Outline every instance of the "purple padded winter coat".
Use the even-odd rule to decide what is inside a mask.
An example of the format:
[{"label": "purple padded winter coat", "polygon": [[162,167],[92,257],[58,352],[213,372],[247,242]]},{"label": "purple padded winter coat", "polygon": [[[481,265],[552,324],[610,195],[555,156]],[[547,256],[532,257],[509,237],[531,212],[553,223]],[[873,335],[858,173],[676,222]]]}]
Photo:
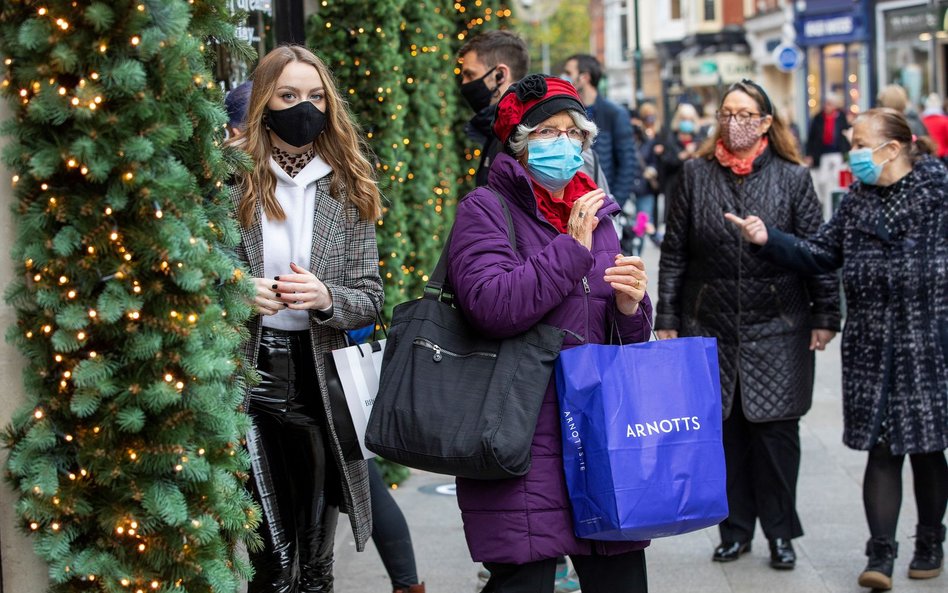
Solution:
[{"label": "purple padded winter coat", "polygon": [[[616,310],[613,289],[603,279],[605,269],[614,265],[614,257],[621,249],[609,215],[620,209],[611,199],[597,212],[601,221],[593,235],[592,253],[568,235],[559,233],[539,212],[528,175],[516,160],[502,153],[491,166],[488,185],[507,199],[515,231],[520,260],[509,245],[506,223],[497,197],[487,188],[477,188],[460,201],[449,251],[449,275],[459,306],[473,326],[496,339],[515,335],[540,322],[568,330],[563,349],[584,343],[609,343],[611,330],[619,333],[623,343],[647,341],[650,332],[643,316],[653,314],[647,297],[634,315],[626,317]],[[474,561],[520,564],[563,555],[620,554],[646,547],[649,542],[596,542],[575,537],[563,470],[561,434],[555,383],[552,378],[545,394],[531,447],[532,467],[524,477],[500,480],[457,479],[457,492],[468,546]]]}]

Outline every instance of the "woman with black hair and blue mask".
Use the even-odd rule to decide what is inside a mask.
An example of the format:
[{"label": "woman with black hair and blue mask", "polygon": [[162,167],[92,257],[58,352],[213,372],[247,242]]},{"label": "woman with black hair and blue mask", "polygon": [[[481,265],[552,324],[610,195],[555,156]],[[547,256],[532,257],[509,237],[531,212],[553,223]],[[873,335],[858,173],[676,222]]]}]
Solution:
[{"label": "woman with black hair and blue mask", "polygon": [[897,555],[896,528],[902,497],[902,466],[907,455],[911,462],[918,517],[914,553],[907,576],[922,580],[940,575],[943,563],[944,518],[948,501],[948,466],[944,452],[948,445],[948,197],[948,171],[912,133],[903,113],[884,108],[866,112],[854,121],[850,165],[856,181],[831,220],[807,239],[783,232],[754,215],[742,219],[730,213],[726,217],[741,229],[744,239],[756,246],[758,256],[804,274],[824,273],[841,269],[848,310],[842,345],[843,373],[844,442],[852,449],[869,451],[863,484],[863,500],[870,533],[866,551],[870,561],[857,580],[861,586],[882,590],[891,589],[894,559]]}]

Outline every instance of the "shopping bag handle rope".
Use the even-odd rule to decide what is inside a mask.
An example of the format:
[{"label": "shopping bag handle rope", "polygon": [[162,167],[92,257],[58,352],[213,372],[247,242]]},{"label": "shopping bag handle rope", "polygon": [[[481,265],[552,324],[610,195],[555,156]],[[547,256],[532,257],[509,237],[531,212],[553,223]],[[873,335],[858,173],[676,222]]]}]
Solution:
[{"label": "shopping bag handle rope", "polygon": [[[619,313],[617,306],[613,301],[614,312],[613,313],[613,335],[618,336],[619,345],[622,346],[622,336],[618,329],[617,320]],[[651,336],[658,342],[659,339],[654,329],[653,321],[651,320],[643,307],[642,309],[642,314],[649,328]],[[611,335],[610,337],[610,344],[611,342]]]}]

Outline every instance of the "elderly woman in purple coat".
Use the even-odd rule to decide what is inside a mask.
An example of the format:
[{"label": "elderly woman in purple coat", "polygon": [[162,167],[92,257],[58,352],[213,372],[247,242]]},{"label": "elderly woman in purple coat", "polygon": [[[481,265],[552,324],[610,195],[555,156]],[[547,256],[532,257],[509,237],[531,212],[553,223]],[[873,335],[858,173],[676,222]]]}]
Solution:
[{"label": "elderly woman in purple coat", "polygon": [[[498,104],[493,130],[506,149],[491,165],[487,186],[474,190],[459,203],[450,251],[449,277],[457,295],[459,307],[474,327],[494,338],[513,336],[540,322],[567,330],[564,349],[585,343],[624,343],[648,341],[651,306],[646,294],[647,277],[642,259],[622,256],[616,232],[608,217],[621,209],[582,172],[582,150],[590,146],[597,132],[573,86],[558,78],[530,75],[511,87]],[[563,470],[560,424],[554,381],[549,382],[531,444],[532,467],[524,477],[500,480],[457,479],[457,492],[467,541],[473,560],[484,563],[492,575],[483,591],[491,593],[549,593],[553,588],[556,558],[568,554],[585,593],[638,593],[647,591],[644,549],[649,542],[603,542],[576,538]],[[494,191],[506,199],[515,230],[517,251],[509,245],[506,220]]]}]

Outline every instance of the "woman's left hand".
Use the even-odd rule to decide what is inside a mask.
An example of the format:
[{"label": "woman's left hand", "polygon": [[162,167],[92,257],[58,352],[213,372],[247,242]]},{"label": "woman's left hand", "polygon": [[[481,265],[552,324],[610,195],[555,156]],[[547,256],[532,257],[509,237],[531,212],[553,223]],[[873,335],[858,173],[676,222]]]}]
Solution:
[{"label": "woman's left hand", "polygon": [[811,335],[810,350],[813,351],[817,350],[821,351],[825,350],[826,345],[835,337],[836,332],[828,329],[811,329]]},{"label": "woman's left hand", "polygon": [[304,310],[314,309],[319,310],[328,309],[332,304],[332,298],[326,286],[311,272],[291,262],[292,274],[281,274],[274,279],[274,290],[278,299],[287,304],[287,309]]},{"label": "woman's left hand", "polygon": [[646,274],[644,261],[638,256],[624,256],[618,253],[615,257],[615,266],[606,269],[604,278],[614,289],[616,297],[616,304],[619,311],[626,315],[633,315],[638,309],[639,304],[643,299],[646,293],[648,278]]}]

